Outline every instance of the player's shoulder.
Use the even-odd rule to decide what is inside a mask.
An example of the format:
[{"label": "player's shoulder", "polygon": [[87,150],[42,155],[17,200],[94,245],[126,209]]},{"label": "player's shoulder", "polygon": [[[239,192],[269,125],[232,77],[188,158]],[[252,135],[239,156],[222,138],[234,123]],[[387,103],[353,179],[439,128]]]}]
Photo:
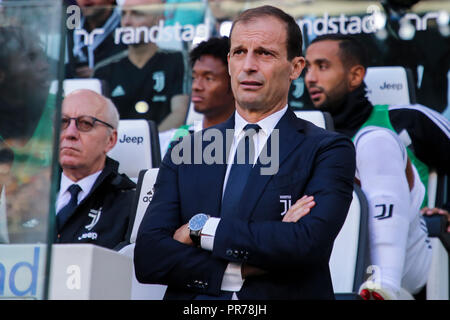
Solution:
[{"label": "player's shoulder", "polygon": [[367,126],[358,131],[353,140],[356,150],[357,154],[359,154],[361,150],[370,150],[370,154],[381,154],[387,150],[398,150],[403,156],[406,156],[406,149],[404,145],[398,136],[395,132],[389,129],[383,127],[373,126]]},{"label": "player's shoulder", "polygon": [[355,145],[362,141],[365,141],[373,139],[381,139],[394,140],[398,140],[398,138],[397,134],[393,131],[387,128],[376,126],[366,126],[358,131],[355,135],[354,139],[353,140],[355,144]]}]

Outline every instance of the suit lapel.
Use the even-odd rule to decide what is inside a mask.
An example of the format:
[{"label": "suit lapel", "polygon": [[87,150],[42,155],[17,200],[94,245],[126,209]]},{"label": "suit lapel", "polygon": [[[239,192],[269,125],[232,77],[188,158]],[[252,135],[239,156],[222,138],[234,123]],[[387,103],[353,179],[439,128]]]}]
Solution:
[{"label": "suit lapel", "polygon": [[[289,155],[301,144],[304,139],[304,134],[300,133],[304,127],[304,123],[298,119],[289,107],[286,112],[275,127],[278,131],[279,135],[279,139],[276,139],[276,136],[273,132],[267,141],[267,148],[271,157],[276,157],[277,149],[273,144],[278,142],[279,146],[279,166],[280,168]],[[251,172],[242,196],[240,203],[240,210],[236,213],[236,217],[244,220],[248,220],[252,214],[255,207],[267,184],[274,175],[275,174],[265,175],[261,175],[261,169],[265,166],[259,161],[258,157],[258,161],[253,168]]]}]

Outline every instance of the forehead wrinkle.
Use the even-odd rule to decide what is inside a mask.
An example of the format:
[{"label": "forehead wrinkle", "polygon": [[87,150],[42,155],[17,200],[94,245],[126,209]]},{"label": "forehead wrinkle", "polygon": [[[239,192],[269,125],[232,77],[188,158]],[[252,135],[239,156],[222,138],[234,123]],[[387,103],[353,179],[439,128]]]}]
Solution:
[{"label": "forehead wrinkle", "polygon": [[[252,27],[254,22],[258,21],[263,19],[254,19],[247,22],[240,22],[235,26],[231,40],[231,50],[236,49],[249,48],[253,48],[254,50],[267,49],[273,51],[278,51],[280,47],[279,46],[287,51],[286,44],[287,46],[287,36],[286,31],[282,23],[275,19],[278,23],[281,28],[282,32],[279,32],[280,28],[268,28],[262,29],[258,28],[256,29]],[[239,35],[238,40],[240,40],[239,44],[233,46],[233,42],[236,43],[236,32],[239,31]],[[251,27],[241,30],[238,29],[245,25]],[[259,43],[256,47],[252,44],[255,42]],[[273,17],[268,17],[269,20]],[[267,21],[262,23],[268,23]]]}]

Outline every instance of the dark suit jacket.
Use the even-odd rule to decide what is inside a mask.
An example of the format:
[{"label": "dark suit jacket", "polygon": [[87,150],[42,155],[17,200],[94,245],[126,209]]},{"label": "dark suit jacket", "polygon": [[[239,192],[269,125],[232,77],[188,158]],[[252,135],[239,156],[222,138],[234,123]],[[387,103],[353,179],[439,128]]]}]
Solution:
[{"label": "dark suit jacket", "polygon": [[135,190],[136,184],[125,175],[118,172],[119,163],[111,158],[107,157],[105,167],[96,180],[90,192],[79,204],[75,211],[61,228],[60,233],[56,235],[55,243],[89,243],[108,248],[118,250],[130,242],[127,238],[127,230],[129,226],[134,220],[131,208],[135,195]]},{"label": "dark suit jacket", "polygon": [[[174,231],[196,214],[202,212],[219,217],[226,164],[173,164],[170,149],[163,160],[155,186],[155,194],[139,228],[134,257],[136,275],[139,282],[168,284],[165,299],[190,299],[198,294],[219,295],[224,272],[229,262],[243,262],[267,270],[266,275],[247,278],[237,295],[239,299],[334,299],[328,263],[334,240],[343,224],[352,199],[353,181],[355,170],[355,154],[352,142],[342,135],[321,129],[309,122],[299,119],[289,108],[274,129],[279,129],[279,171],[274,175],[260,175],[261,163],[255,164],[243,193],[239,211],[222,218],[217,228],[212,252],[186,245],[172,239]],[[309,214],[295,223],[282,222],[283,203],[279,201],[281,196],[291,196],[292,205],[305,194],[315,196],[316,205]],[[234,115],[229,120],[216,126],[225,135],[225,129],[234,129]],[[195,134],[184,138],[181,142],[185,148],[194,148]],[[202,150],[211,142],[203,142]]]}]

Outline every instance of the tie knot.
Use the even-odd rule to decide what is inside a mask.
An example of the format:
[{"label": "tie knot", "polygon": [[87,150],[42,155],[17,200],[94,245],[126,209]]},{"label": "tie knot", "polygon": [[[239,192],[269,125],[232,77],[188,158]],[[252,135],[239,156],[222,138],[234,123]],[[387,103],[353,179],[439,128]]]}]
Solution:
[{"label": "tie knot", "polygon": [[71,195],[71,197],[73,197],[77,196],[80,191],[81,191],[81,187],[80,186],[76,184],[72,184],[68,189],[68,190]]},{"label": "tie knot", "polygon": [[249,124],[245,125],[243,129],[246,133],[247,131],[252,129],[253,130],[257,133],[258,133],[261,128],[258,124]]}]

